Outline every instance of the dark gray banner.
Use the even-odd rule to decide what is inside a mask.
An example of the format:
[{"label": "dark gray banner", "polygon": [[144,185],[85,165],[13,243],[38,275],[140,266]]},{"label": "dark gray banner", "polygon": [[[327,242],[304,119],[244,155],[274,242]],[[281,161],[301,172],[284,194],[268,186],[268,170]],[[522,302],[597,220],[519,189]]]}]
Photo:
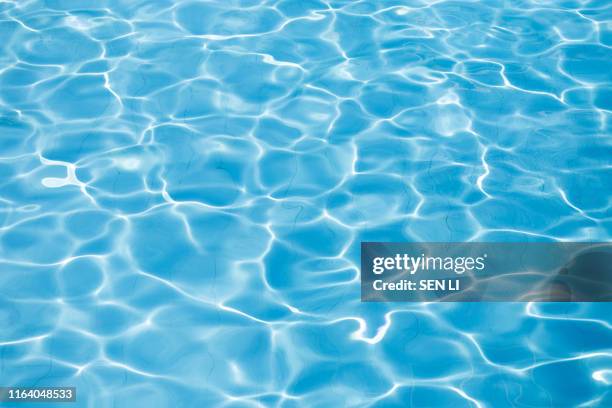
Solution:
[{"label": "dark gray banner", "polygon": [[0,402],[24,403],[29,402],[55,403],[60,402],[76,402],[76,387],[0,387]]},{"label": "dark gray banner", "polygon": [[362,242],[361,247],[361,300],[367,302],[430,302],[434,301],[457,302],[493,302],[497,301],[524,302],[530,301],[549,302],[612,302],[612,244],[608,243],[403,243]]}]

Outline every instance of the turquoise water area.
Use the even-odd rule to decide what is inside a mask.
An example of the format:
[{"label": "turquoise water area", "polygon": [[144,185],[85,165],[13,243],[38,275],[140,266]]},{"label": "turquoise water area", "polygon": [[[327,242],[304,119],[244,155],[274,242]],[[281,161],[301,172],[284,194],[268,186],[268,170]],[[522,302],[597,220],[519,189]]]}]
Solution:
[{"label": "turquoise water area", "polygon": [[612,407],[612,321],[609,304],[490,304],[360,303],[358,264],[360,241],[608,241],[612,233],[612,5],[609,0],[372,1],[298,0],[171,1],[121,0],[0,0],[0,386],[77,386],[77,407]]}]

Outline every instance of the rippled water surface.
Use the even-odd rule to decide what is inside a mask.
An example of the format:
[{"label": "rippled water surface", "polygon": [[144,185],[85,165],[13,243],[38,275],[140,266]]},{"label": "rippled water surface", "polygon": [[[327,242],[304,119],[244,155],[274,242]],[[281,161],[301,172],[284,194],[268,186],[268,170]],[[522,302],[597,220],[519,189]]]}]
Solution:
[{"label": "rippled water surface", "polygon": [[612,6],[609,0],[455,1],[328,1],[0,0],[0,385],[77,386],[78,406],[105,407],[612,407],[612,321],[608,304],[361,304],[358,267],[360,241],[607,241],[612,233]]}]

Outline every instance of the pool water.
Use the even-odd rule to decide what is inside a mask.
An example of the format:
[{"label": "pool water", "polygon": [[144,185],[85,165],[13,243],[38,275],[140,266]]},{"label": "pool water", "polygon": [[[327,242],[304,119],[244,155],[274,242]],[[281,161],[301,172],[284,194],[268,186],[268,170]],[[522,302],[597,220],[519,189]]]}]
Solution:
[{"label": "pool water", "polygon": [[612,233],[612,5],[608,0],[372,1],[276,0],[272,1],[0,0],[0,377],[2,386],[76,386],[78,407],[612,407],[612,322],[609,304],[572,303],[560,304],[502,303],[494,304],[360,303],[358,262],[360,241],[608,241]]}]

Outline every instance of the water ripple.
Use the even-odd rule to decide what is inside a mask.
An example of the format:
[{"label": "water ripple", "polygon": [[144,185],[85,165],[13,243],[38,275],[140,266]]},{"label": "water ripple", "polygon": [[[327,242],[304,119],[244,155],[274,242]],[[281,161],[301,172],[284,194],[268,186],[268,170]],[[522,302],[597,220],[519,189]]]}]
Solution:
[{"label": "water ripple", "polygon": [[325,0],[137,1],[20,0],[0,2],[0,165],[1,373],[5,385],[62,385],[78,387],[78,406],[175,406],[542,407],[611,406],[612,327],[607,304],[362,304],[359,300],[358,262],[360,241],[605,241],[612,234],[611,168],[612,60],[612,7],[608,1],[468,1],[395,0],[386,2]]}]

